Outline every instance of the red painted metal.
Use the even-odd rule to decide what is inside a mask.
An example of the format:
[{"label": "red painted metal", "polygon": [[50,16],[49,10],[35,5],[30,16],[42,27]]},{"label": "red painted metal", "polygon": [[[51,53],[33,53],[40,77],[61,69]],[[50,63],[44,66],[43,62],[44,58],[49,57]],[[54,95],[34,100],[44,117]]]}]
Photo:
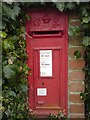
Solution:
[{"label": "red painted metal", "polygon": [[[57,10],[53,8],[46,8],[42,9],[34,9],[29,11],[28,14],[31,18],[29,22],[28,20],[26,23],[26,39],[27,47],[28,61],[28,65],[31,69],[28,76],[28,83],[29,105],[30,109],[31,109],[34,111],[36,115],[41,116],[48,115],[51,113],[53,113],[58,114],[61,109],[63,110],[65,109],[67,113],[68,111],[68,97],[67,99],[68,93],[67,85],[68,81],[68,17],[66,13],[62,13]],[[41,49],[42,51],[47,50],[51,50],[52,52],[52,75],[50,76],[40,76],[40,53]],[[44,95],[41,93],[43,95],[38,95],[38,90],[42,90],[41,91],[44,90]]]}]

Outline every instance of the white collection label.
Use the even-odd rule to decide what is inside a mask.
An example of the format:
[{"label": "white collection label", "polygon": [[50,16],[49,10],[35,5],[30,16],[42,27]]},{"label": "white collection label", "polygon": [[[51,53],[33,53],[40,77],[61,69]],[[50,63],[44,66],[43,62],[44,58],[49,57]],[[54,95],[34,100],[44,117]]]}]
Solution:
[{"label": "white collection label", "polygon": [[44,77],[47,76],[45,77],[49,76],[52,76],[52,50],[40,50],[40,76]]},{"label": "white collection label", "polygon": [[47,89],[45,88],[37,88],[37,96],[47,96]]}]

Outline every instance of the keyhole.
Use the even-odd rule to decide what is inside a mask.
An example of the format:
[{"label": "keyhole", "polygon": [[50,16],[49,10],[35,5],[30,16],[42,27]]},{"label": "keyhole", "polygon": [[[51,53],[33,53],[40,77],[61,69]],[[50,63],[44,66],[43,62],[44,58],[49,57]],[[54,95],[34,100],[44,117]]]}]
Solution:
[{"label": "keyhole", "polygon": [[42,82],[43,87],[44,86],[44,82]]}]

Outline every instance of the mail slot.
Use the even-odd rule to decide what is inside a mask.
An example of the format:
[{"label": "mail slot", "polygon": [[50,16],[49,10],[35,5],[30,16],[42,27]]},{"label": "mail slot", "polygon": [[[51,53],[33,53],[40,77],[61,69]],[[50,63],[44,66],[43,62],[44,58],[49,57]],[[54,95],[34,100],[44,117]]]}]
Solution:
[{"label": "mail slot", "polygon": [[57,114],[61,111],[59,110],[66,110],[67,114],[68,113],[68,109],[67,111],[68,105],[67,83],[68,79],[68,39],[68,17],[66,13],[62,13],[56,9],[52,8],[44,8],[39,9],[34,9],[30,10],[27,14],[30,15],[30,20],[26,22],[26,39],[27,49],[28,59],[27,63],[30,68],[30,70],[28,76],[28,82],[29,108],[38,116],[47,116],[51,113]]},{"label": "mail slot", "polygon": [[31,32],[34,33],[36,35],[40,35],[41,36],[42,35],[47,36],[48,35],[52,36],[53,35],[58,35],[63,32],[58,30],[56,31],[35,31]]}]

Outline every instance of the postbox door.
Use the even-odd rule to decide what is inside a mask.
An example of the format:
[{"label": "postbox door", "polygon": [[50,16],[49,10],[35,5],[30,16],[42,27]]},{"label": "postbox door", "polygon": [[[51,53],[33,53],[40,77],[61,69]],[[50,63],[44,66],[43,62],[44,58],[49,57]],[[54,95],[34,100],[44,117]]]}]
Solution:
[{"label": "postbox door", "polygon": [[[49,37],[42,38],[35,38],[28,44],[31,44],[32,45],[28,48],[32,51],[29,53],[32,53],[32,59],[30,59],[30,61],[32,65],[32,83],[29,85],[33,87],[33,91],[30,91],[30,102],[31,104],[33,99],[33,106],[31,105],[32,107],[38,115],[39,114],[41,110],[41,114],[48,114],[54,111],[54,113],[59,113],[60,109],[64,109],[67,110],[67,89],[67,43],[66,45],[67,41],[63,38],[55,37]],[[30,82],[30,79],[29,80]]]},{"label": "postbox door", "polygon": [[58,109],[60,106],[60,72],[59,74],[60,68],[60,49],[55,49],[51,48],[47,49],[43,48],[45,49],[37,50],[35,51],[34,62],[35,60],[34,66],[34,70],[36,71],[34,80],[36,80],[35,85],[35,107],[38,108],[47,108],[47,109],[51,108],[54,109],[52,108]]}]

